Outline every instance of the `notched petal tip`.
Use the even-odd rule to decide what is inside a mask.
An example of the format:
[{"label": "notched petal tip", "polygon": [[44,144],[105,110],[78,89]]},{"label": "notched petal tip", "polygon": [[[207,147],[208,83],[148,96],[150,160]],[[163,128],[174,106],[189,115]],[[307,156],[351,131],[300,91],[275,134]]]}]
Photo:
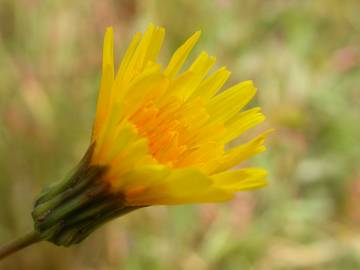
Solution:
[{"label": "notched petal tip", "polygon": [[255,189],[263,187],[267,185],[267,180],[266,178],[268,174],[266,170],[258,168],[246,168],[242,169],[227,171],[216,174],[212,177],[215,185],[226,190],[235,192],[245,190]]}]

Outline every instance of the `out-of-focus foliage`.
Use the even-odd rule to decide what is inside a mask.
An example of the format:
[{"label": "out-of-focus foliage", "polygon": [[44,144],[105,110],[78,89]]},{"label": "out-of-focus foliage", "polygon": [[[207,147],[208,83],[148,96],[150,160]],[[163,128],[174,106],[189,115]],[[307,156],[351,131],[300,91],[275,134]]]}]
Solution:
[{"label": "out-of-focus foliage", "polygon": [[50,0],[0,0],[0,243],[21,234],[32,226],[30,215],[33,199],[43,185],[63,177],[71,167],[75,165],[87,147],[95,108],[100,72],[102,38],[106,25],[114,25],[120,55],[134,31],[142,30],[150,20],[167,28],[166,46],[162,55],[163,60],[191,33],[199,29],[204,30],[201,42],[197,47],[217,56],[219,65],[227,65],[232,72],[232,83],[252,78],[259,89],[257,103],[263,107],[268,119],[268,125],[277,129],[269,144],[269,152],[250,161],[268,168],[270,172],[270,186],[262,191],[240,194],[233,202],[217,205],[154,207],[139,211],[106,225],[80,245],[66,249],[43,243],[23,251],[0,263],[0,269],[120,269],[124,270],[213,269],[229,270],[238,269],[360,269],[360,116],[360,2],[356,0],[280,0],[274,1],[252,0],[237,1],[233,0],[200,1],[186,0],[163,1],[75,0],[70,1]]}]

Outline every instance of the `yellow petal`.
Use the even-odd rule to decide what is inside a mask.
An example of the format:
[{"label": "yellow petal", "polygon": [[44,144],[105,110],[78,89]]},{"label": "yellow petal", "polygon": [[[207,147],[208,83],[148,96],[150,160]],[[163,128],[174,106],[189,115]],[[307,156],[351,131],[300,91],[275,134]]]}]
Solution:
[{"label": "yellow petal", "polygon": [[[190,65],[189,71],[191,71],[198,75],[199,81],[196,82],[196,84],[199,84],[201,80],[205,77],[210,69],[214,64],[216,60],[216,58],[212,56],[210,56],[205,52],[201,52],[200,54],[191,66]],[[195,84],[194,87],[195,89]]]},{"label": "yellow petal", "polygon": [[105,120],[99,133],[96,140],[96,145],[93,159],[95,162],[95,159],[103,164],[105,156],[107,155],[107,150],[109,146],[110,148],[110,143],[115,136],[115,132],[119,122],[121,121],[124,115],[124,106],[118,103],[114,103],[111,108],[111,112]]},{"label": "yellow petal", "polygon": [[131,42],[124,55],[120,64],[119,70],[118,70],[116,78],[116,83],[118,87],[121,82],[122,82],[124,78],[125,72],[128,68],[130,62],[133,57],[134,54],[138,44],[141,38],[141,33],[137,32],[139,33],[136,33]]},{"label": "yellow petal", "polygon": [[159,53],[162,46],[163,41],[165,36],[165,29],[161,27],[157,27],[159,28],[155,28],[155,30],[152,36],[151,44],[150,44],[148,49],[147,52],[145,63],[149,61],[150,61],[154,62],[156,59]]},{"label": "yellow petal", "polygon": [[146,63],[146,57],[149,47],[151,44],[152,38],[155,28],[153,24],[149,24],[149,25],[142,39],[136,49],[133,56],[130,61],[128,67],[124,76],[126,80],[130,81],[133,77],[141,72]]},{"label": "yellow petal", "polygon": [[180,197],[185,195],[190,195],[197,194],[201,190],[209,186],[212,183],[208,177],[197,170],[192,168],[186,168],[184,169],[175,169],[171,174],[164,182],[161,186],[166,190],[166,192],[172,195],[172,196],[176,196]]},{"label": "yellow petal", "polygon": [[171,90],[163,98],[166,102],[170,96],[177,96],[180,100],[185,101],[194,91],[199,85],[215,62],[215,58],[209,56],[203,51],[197,58],[187,71],[186,71],[173,81],[171,85]]},{"label": "yellow petal", "polygon": [[148,70],[148,71],[143,73],[131,84],[127,90],[125,90],[126,94],[124,101],[127,107],[126,108],[127,115],[131,115],[135,111],[136,111],[139,105],[143,103],[143,101],[149,97],[149,95],[156,95],[158,91],[160,95],[167,88],[163,88],[167,85],[168,81],[160,72],[159,66],[154,66],[153,68]]},{"label": "yellow petal", "polygon": [[193,81],[196,80],[196,74],[190,71],[187,71],[182,74],[170,83],[169,87],[169,91],[168,91],[162,96],[158,102],[159,106],[163,106],[168,103],[169,103],[169,101],[175,97],[179,100],[177,101],[182,101],[185,99],[185,95],[187,91],[187,89],[191,88],[192,86]]},{"label": "yellow petal", "polygon": [[176,169],[172,170],[170,175],[161,181],[155,184],[155,182],[146,192],[141,195],[136,196],[136,198],[129,198],[128,204],[132,205],[162,204],[168,204],[182,201],[181,202],[185,203],[190,198],[194,198],[208,190],[211,187],[212,183],[211,179],[197,170],[192,168],[185,168],[183,169]]},{"label": "yellow petal", "polygon": [[253,139],[249,142],[238,146],[233,148],[226,152],[222,158],[216,162],[219,164],[214,165],[213,170],[212,168],[212,173],[216,173],[224,171],[229,169],[239,164],[243,161],[249,158],[266,150],[265,146],[263,145],[266,137],[273,131],[272,129],[264,132]]},{"label": "yellow petal", "polygon": [[179,47],[173,55],[167,67],[164,72],[165,75],[170,77],[174,77],[182,66],[189,54],[192,49],[195,45],[199,38],[201,33],[202,32],[198,31],[191,36],[181,47]]},{"label": "yellow petal", "polygon": [[208,110],[212,117],[211,121],[225,122],[233,116],[238,112],[252,99],[256,92],[256,88],[254,86],[252,81],[245,81],[234,86],[226,90],[220,94],[211,99],[208,105]]},{"label": "yellow petal", "polygon": [[232,118],[235,118],[231,120],[227,123],[225,125],[227,131],[225,137],[223,138],[225,142],[228,142],[234,139],[249,129],[264,121],[265,120],[265,116],[260,112],[260,108],[256,107],[240,113]]},{"label": "yellow petal", "polygon": [[106,155],[107,156],[103,158],[103,162],[104,164],[108,164],[118,155],[122,152],[124,148],[132,142],[134,142],[138,137],[137,131],[134,125],[133,125],[128,122],[123,123],[125,124],[119,125],[119,126],[118,130],[114,131],[114,136],[111,141],[107,141],[104,145],[104,151]]},{"label": "yellow petal", "polygon": [[224,67],[222,67],[211,75],[205,80],[204,80],[191,96],[190,99],[193,99],[197,97],[201,97],[201,100],[208,101],[211,97],[215,95],[218,90],[222,87],[229,77],[230,75],[230,71],[229,71]]},{"label": "yellow petal", "polygon": [[243,169],[223,172],[212,176],[213,182],[214,180],[214,185],[225,190],[234,192],[237,191],[253,189],[265,186],[267,183],[266,177],[267,175],[267,171],[263,169],[257,168],[245,168]]},{"label": "yellow petal", "polygon": [[170,174],[171,170],[169,167],[159,164],[150,165],[140,166],[124,174],[118,182],[114,188],[121,191],[125,196],[127,201],[132,201],[131,197],[138,196],[146,192],[154,184],[156,184],[162,181]]},{"label": "yellow petal", "polygon": [[139,138],[139,139],[131,143],[121,152],[108,164],[110,169],[108,177],[112,180],[112,186],[118,186],[117,181],[121,181],[123,175],[137,167],[142,166],[146,164],[151,165],[155,163],[149,154],[148,141],[144,138]]},{"label": "yellow petal", "polygon": [[222,202],[227,201],[233,199],[234,195],[234,193],[224,190],[212,187],[199,193],[195,195],[182,197],[179,198],[175,197],[165,197],[161,198],[161,197],[150,200],[149,201],[151,205],[170,205],[187,204],[210,203]]},{"label": "yellow petal", "polygon": [[190,79],[188,79],[188,86],[183,88],[180,95],[179,96],[184,100],[186,100],[194,91],[200,84],[210,69],[214,64],[216,60],[215,57],[211,57],[204,52],[202,52],[190,67],[188,71],[195,75]]},{"label": "yellow petal", "polygon": [[126,187],[136,185],[148,186],[149,184],[158,183],[162,181],[168,177],[171,172],[171,168],[164,165],[158,164],[154,164],[156,165],[147,165],[139,167],[138,167],[124,175],[124,180],[123,181],[124,187]]},{"label": "yellow petal", "polygon": [[102,74],[101,82],[100,86],[100,90],[97,103],[96,115],[94,123],[93,134],[93,141],[95,141],[100,131],[102,125],[109,112],[110,105],[111,91],[114,79],[114,37],[113,30],[110,26],[106,31],[104,39],[103,53]]}]

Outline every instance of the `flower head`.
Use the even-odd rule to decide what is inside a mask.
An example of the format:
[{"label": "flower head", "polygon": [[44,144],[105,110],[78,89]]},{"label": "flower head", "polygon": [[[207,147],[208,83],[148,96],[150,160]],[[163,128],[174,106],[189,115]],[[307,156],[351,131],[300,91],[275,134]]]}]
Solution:
[{"label": "flower head", "polygon": [[187,69],[180,71],[190,52],[201,34],[197,32],[175,51],[168,64],[164,68],[156,62],[165,34],[165,29],[150,24],[144,35],[136,34],[126,52],[116,72],[114,66],[114,41],[112,28],[107,29],[104,42],[102,77],[92,138],[92,143],[96,146],[90,162],[108,168],[102,179],[111,185],[111,192],[123,194],[126,205],[178,204],[222,201],[231,199],[235,192],[264,186],[266,182],[266,171],[258,168],[244,168],[233,170],[228,170],[254,155],[266,150],[263,144],[268,130],[248,142],[226,150],[228,143],[265,119],[259,108],[254,108],[241,111],[254,96],[256,91],[252,81],[244,81],[221,92],[222,87],[229,77],[230,73],[224,66],[209,75],[209,71],[215,63],[215,58],[202,51]]},{"label": "flower head", "polygon": [[114,44],[112,27],[107,29],[104,42],[102,76],[96,114],[90,147],[82,160],[70,177],[43,190],[36,201],[32,214],[37,235],[41,238],[59,245],[69,246],[80,242],[101,225],[112,219],[141,207],[159,204],[178,204],[225,201],[231,199],[235,192],[261,187],[266,184],[266,171],[258,168],[245,168],[229,170],[252,156],[265,150],[264,143],[268,130],[246,143],[227,149],[227,144],[246,131],[266,119],[258,107],[241,111],[255,94],[256,90],[252,82],[248,81],[237,84],[223,91],[220,90],[230,75],[225,66],[208,75],[210,69],[216,60],[203,51],[185,71],[179,72],[200,35],[199,31],[190,37],[173,55],[168,64],[164,68],[156,62],[165,34],[164,29],[150,25],[144,35],[136,34],[125,54],[115,74],[113,48]]}]

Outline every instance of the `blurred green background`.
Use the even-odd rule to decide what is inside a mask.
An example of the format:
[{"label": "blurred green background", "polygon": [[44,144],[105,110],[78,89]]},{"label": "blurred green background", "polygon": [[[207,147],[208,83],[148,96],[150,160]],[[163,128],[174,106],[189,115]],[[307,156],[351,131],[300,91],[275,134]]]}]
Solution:
[{"label": "blurred green background", "polygon": [[168,270],[299,269],[360,269],[360,42],[360,0],[276,0],[272,1],[256,0],[237,1],[231,0],[120,1],[116,0],[63,1],[57,0],[0,0],[0,244],[30,229],[32,225],[30,213],[34,199],[44,184],[59,180],[75,165],[86,149],[90,134],[100,76],[102,38],[106,25],[115,26],[118,59],[135,31],[143,31],[149,21],[166,27],[167,36],[161,57],[163,61],[194,31],[201,29],[203,34],[196,51],[203,49],[218,57],[218,66],[225,65],[232,71],[231,83],[249,79],[254,80],[259,90],[255,104],[262,106],[268,118],[266,125],[275,127],[277,131],[268,143],[269,151],[251,160],[251,164],[266,167],[270,173],[270,186],[260,191],[239,194],[235,200],[229,203],[192,206],[156,207],[141,210],[107,224],[80,245],[65,249],[42,243],[22,251],[0,263],[0,269],[77,269]]}]

